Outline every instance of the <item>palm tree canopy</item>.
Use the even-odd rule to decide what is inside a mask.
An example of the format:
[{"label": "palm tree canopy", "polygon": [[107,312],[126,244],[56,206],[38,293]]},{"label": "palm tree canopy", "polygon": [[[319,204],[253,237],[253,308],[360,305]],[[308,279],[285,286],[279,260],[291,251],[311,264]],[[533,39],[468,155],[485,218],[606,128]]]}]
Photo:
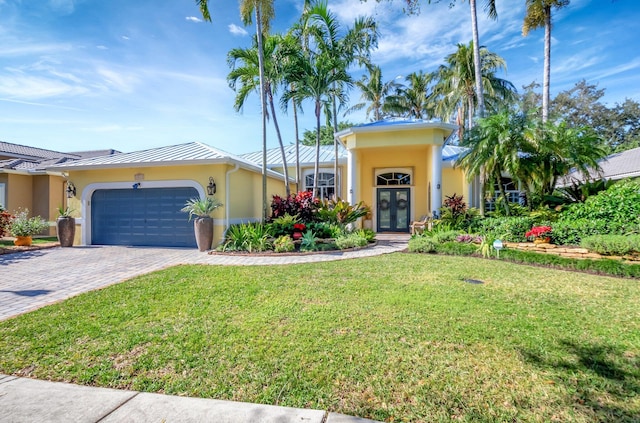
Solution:
[{"label": "palm tree canopy", "polygon": [[[261,11],[260,15],[261,25],[263,34],[268,34],[270,29],[270,21],[275,17],[274,0],[240,0],[239,3],[241,19],[245,25],[252,24],[252,16],[257,5]],[[209,8],[209,0],[196,0],[196,3],[204,19],[209,22],[212,20]]]},{"label": "palm tree canopy", "polygon": [[526,0],[526,14],[524,19],[522,31],[524,36],[527,36],[530,31],[545,26],[546,19],[548,14],[552,8],[559,9],[566,6],[570,3],[570,0]]}]

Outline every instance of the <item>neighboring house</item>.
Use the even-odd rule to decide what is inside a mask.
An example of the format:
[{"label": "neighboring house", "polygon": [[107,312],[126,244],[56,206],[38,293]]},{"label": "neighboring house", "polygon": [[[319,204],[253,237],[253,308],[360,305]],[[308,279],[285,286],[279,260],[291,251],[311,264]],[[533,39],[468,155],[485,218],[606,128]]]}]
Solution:
[{"label": "neighboring house", "polygon": [[439,122],[431,122],[416,120],[388,120],[352,127],[336,134],[347,150],[347,198],[350,203],[363,201],[372,207],[372,228],[378,232],[408,232],[412,221],[426,215],[437,216],[442,205],[443,198],[454,194],[463,195],[470,206],[476,205],[479,198],[476,183],[468,183],[462,169],[452,166],[463,149],[453,146],[444,146],[446,139],[457,129],[456,125]]},{"label": "neighboring house", "polygon": [[[338,174],[336,179],[334,161],[335,153],[334,146],[320,146],[318,185],[321,198],[330,198],[335,195],[341,198],[346,198],[346,180],[347,154],[343,146],[339,145],[338,154]],[[300,174],[300,183],[292,185],[291,192],[302,191],[312,191],[314,184],[315,159],[316,151],[315,146],[299,145]],[[267,168],[280,173],[284,172],[282,156],[280,148],[275,148],[267,151]],[[296,180],[296,150],[295,145],[286,145],[285,154],[289,177]],[[242,157],[257,164],[262,163],[262,151],[242,155]]]},{"label": "neighboring house", "polygon": [[[602,179],[612,181],[620,180],[630,178],[640,178],[640,147],[639,147],[610,155],[599,161],[601,172],[596,172],[594,169],[589,172],[588,180],[595,180]],[[574,183],[581,184],[585,182],[585,178],[583,174],[574,170],[564,177],[559,179],[556,186],[562,187],[574,184]]]},{"label": "neighboring house", "polygon": [[[0,142],[0,204],[10,212],[15,214],[18,210],[28,209],[31,216],[38,215],[48,221],[54,221],[57,216],[56,209],[66,203],[64,177],[60,172],[48,172],[44,169],[50,165],[62,163],[69,160],[79,159],[78,155],[31,147],[4,142]],[[47,234],[55,234],[55,228],[50,228]]]},{"label": "neighboring house", "polygon": [[[48,171],[65,172],[70,183],[76,188],[76,197],[69,199],[70,206],[79,211],[80,217],[75,220],[80,229],[76,231],[76,244],[123,245],[190,247],[196,246],[192,222],[188,222],[188,215],[180,211],[188,199],[207,196],[209,188],[224,205],[214,213],[214,245],[220,243],[228,225],[261,219],[262,211],[262,167],[256,163],[198,142],[194,142],[140,151],[71,161],[50,167]],[[284,176],[268,169],[268,202],[273,194],[284,195]]]}]

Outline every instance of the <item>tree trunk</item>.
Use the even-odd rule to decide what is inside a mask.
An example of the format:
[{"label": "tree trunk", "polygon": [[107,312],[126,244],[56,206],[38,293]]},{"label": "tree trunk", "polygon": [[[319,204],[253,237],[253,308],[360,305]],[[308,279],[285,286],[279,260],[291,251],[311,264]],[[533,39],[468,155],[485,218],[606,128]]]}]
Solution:
[{"label": "tree trunk", "polygon": [[549,115],[550,93],[550,62],[551,40],[551,6],[548,5],[544,7],[545,30],[544,49],[544,64],[543,87],[542,110],[542,122],[546,123]]},{"label": "tree trunk", "polygon": [[469,0],[471,12],[472,29],[473,39],[473,46],[474,66],[477,103],[477,111],[476,115],[479,117],[483,117],[485,112],[484,96],[482,82],[482,72],[479,48],[480,46],[479,41],[477,17],[476,6],[476,0]]},{"label": "tree trunk", "polygon": [[258,49],[259,75],[262,121],[262,144],[263,150],[262,173],[262,221],[265,222],[268,215],[267,190],[267,136],[266,107],[264,75],[264,57],[262,33],[261,16],[260,5],[256,2],[255,7],[256,30]]},{"label": "tree trunk", "polygon": [[[338,183],[338,140],[335,136],[335,134],[338,130],[337,111],[335,92],[332,96],[333,122],[333,128],[334,134],[333,138],[334,144],[334,195],[337,199],[341,197],[340,187]],[[337,90],[335,81],[333,84],[335,90]]]},{"label": "tree trunk", "polygon": [[295,139],[295,146],[296,168],[296,183],[297,191],[300,191],[300,182],[301,178],[300,169],[299,140],[298,115],[297,117],[297,106],[295,100],[292,100],[293,106],[294,125]]},{"label": "tree trunk", "polygon": [[286,196],[289,197],[290,193],[289,179],[287,162],[286,159],[286,155],[283,143],[281,134],[277,120],[276,113],[273,101],[273,95],[270,86],[267,93],[269,99],[269,103],[272,115],[274,125],[278,139],[282,158],[283,164],[283,168],[285,180],[285,186]]},{"label": "tree trunk", "polygon": [[321,103],[319,99],[316,99],[315,111],[316,117],[316,126],[317,129],[316,134],[316,152],[315,157],[314,172],[313,193],[314,197],[319,197],[318,183],[319,171],[319,164],[320,142],[320,123],[321,107]]}]

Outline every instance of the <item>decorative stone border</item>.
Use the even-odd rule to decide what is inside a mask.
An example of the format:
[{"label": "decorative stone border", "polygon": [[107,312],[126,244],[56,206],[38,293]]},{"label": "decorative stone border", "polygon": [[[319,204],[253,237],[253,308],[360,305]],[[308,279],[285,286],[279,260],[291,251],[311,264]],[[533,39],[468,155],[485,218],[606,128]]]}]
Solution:
[{"label": "decorative stone border", "polygon": [[568,258],[587,259],[604,259],[623,260],[635,262],[640,262],[640,254],[620,256],[607,256],[592,252],[584,248],[567,246],[558,246],[554,244],[546,243],[539,244],[529,243],[521,243],[505,242],[505,247],[508,248],[547,254],[552,254]]}]

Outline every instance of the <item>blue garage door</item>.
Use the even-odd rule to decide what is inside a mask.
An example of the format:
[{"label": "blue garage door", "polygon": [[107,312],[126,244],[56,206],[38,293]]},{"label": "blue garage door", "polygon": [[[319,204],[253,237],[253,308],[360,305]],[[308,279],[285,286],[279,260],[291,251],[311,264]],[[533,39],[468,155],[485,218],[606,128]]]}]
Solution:
[{"label": "blue garage door", "polygon": [[198,193],[194,187],[179,187],[177,188],[151,188],[98,190],[93,193],[91,201],[91,234],[92,244],[103,245],[190,247],[196,247],[193,223],[188,221],[188,214],[179,211],[188,199],[198,197]]}]

